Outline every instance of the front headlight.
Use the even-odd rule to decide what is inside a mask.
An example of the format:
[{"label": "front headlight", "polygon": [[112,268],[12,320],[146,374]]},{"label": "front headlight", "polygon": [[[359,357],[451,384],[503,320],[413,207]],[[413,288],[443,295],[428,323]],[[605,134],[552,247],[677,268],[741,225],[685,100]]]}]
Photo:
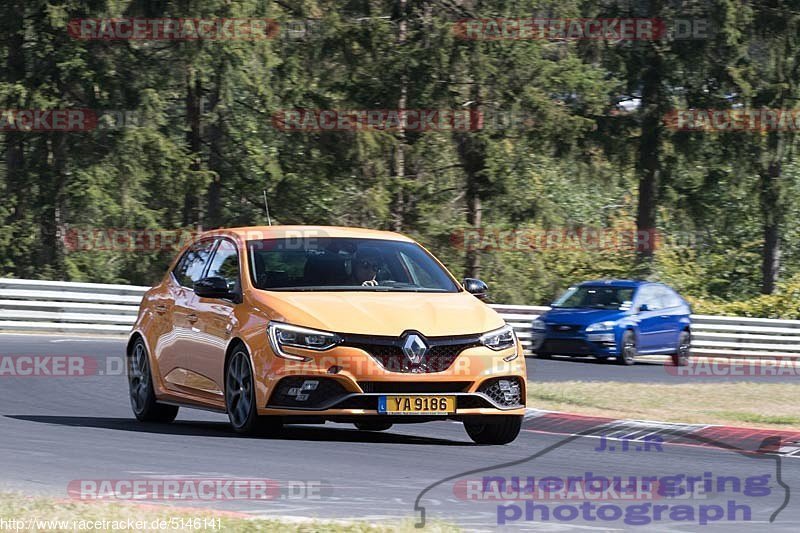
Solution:
[{"label": "front headlight", "polygon": [[533,321],[531,326],[533,330],[539,331],[543,331],[546,330],[546,323],[539,319],[537,319]]},{"label": "front headlight", "polygon": [[297,361],[306,361],[310,358],[287,353],[282,348],[291,347],[319,351],[329,350],[341,342],[341,338],[334,333],[296,326],[279,322],[269,322],[268,327],[268,335],[273,352],[280,357]]},{"label": "front headlight", "polygon": [[[480,337],[480,343],[489,348],[496,351],[504,350],[516,346],[516,336],[512,327],[507,325],[496,330],[486,333]],[[516,352],[511,356],[509,356],[503,359],[509,361],[515,359],[517,355]]]},{"label": "front headlight", "polygon": [[593,323],[586,327],[586,333],[590,332],[611,331],[616,325],[616,321],[603,321],[605,322]]}]

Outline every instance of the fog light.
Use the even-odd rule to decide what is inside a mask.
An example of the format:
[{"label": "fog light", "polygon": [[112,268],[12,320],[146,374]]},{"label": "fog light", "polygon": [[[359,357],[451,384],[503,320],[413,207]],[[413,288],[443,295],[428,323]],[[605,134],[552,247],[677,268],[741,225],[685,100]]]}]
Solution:
[{"label": "fog light", "polygon": [[595,342],[614,343],[614,333],[603,333],[601,334],[589,334],[587,337],[590,342]]}]

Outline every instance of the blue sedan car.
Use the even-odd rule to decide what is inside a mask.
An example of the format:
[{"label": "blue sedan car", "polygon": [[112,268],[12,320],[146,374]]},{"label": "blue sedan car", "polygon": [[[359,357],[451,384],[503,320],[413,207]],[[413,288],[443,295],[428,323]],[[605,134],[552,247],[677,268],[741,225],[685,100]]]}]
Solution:
[{"label": "blue sedan car", "polygon": [[633,365],[636,355],[670,354],[675,365],[684,366],[688,361],[691,340],[690,305],[672,289],[661,283],[627,280],[600,280],[585,282],[570,288],[552,304],[552,308],[532,323],[532,348],[539,358],[549,358],[553,355],[568,355],[591,356],[606,359],[613,356],[619,364]]}]

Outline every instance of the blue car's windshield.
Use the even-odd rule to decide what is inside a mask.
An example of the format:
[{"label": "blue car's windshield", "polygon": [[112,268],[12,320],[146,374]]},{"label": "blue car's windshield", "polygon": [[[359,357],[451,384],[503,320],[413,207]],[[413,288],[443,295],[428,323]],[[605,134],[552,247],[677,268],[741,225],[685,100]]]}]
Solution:
[{"label": "blue car's windshield", "polygon": [[633,298],[634,288],[630,287],[586,286],[579,287],[571,287],[560,297],[553,303],[552,308],[589,308],[613,310],[620,310],[629,309],[632,303]]}]

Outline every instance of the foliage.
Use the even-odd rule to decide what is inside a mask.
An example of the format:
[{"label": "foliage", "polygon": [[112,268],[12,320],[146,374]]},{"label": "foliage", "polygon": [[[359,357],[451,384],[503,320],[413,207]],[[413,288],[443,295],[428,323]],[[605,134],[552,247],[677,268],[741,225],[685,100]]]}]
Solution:
[{"label": "foliage", "polygon": [[[479,275],[489,283],[496,302],[546,304],[571,283],[597,277],[649,277],[671,283],[701,308],[729,313],[796,317],[800,248],[800,167],[794,161],[794,137],[782,134],[777,148],[768,136],[743,132],[713,134],[666,131],[654,112],[688,107],[791,106],[795,100],[796,16],[787,2],[723,0],[660,2],[516,0],[512,2],[415,0],[264,2],[260,0],[167,0],[155,3],[138,0],[9,0],[0,7],[0,109],[89,109],[127,112],[135,121],[76,133],[0,131],[0,221],[0,276],[149,284],[160,278],[173,250],[68,249],[64,237],[70,230],[109,229],[191,230],[265,223],[263,192],[268,194],[273,222],[350,225],[399,230],[413,236],[446,262],[456,276]],[[706,40],[615,41],[461,40],[452,29],[455,21],[473,18],[530,17],[614,17],[709,18],[714,31]],[[263,17],[277,20],[282,28],[306,27],[306,32],[282,31],[274,39],[250,41],[126,41],[73,39],[66,30],[69,20],[89,17]],[[470,133],[426,131],[287,132],[273,126],[272,115],[286,109],[395,109],[403,105],[409,109],[469,109],[484,115],[486,127]],[[646,264],[634,247],[561,243],[534,246],[463,246],[458,237],[470,231],[571,235],[590,230],[620,237],[636,230],[651,214],[659,244]],[[762,297],[764,257],[777,261],[780,282],[772,295]],[[780,162],[780,179],[764,181],[769,160]],[[778,247],[764,239],[769,227],[779,231]],[[642,177],[654,177],[655,188],[642,190]],[[622,101],[641,103],[623,111]]]}]

